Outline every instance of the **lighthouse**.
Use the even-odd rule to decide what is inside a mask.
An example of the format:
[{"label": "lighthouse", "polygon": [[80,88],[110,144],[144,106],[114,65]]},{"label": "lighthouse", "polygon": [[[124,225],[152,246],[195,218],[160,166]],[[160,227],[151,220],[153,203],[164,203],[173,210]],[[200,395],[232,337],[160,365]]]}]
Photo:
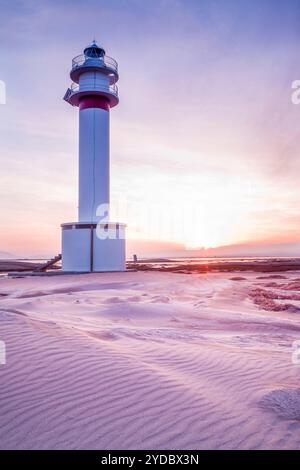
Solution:
[{"label": "lighthouse", "polygon": [[64,100],[73,106],[79,108],[79,167],[78,216],[78,222],[62,223],[62,270],[68,272],[92,272],[121,271],[125,270],[125,224],[110,221],[110,131],[109,127],[110,119],[110,109],[118,105],[119,101],[117,83],[119,76],[117,62],[106,54],[105,50],[94,41],[91,45],[85,48],[82,54],[73,58],[70,76],[73,84],[65,92]]}]

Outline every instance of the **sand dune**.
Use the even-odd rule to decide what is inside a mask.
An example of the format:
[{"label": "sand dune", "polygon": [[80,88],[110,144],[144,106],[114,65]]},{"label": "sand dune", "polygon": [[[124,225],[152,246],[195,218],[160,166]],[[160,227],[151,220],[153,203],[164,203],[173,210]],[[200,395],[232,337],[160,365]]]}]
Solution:
[{"label": "sand dune", "polygon": [[[289,272],[284,279],[257,279],[257,274],[243,273],[243,279],[233,280],[232,273],[224,274],[192,275],[152,272],[139,272],[14,279],[0,278],[0,339],[7,343],[7,365],[0,365],[0,449],[7,449],[212,449],[276,449],[298,448],[300,443],[300,400],[299,383],[300,365],[292,363],[292,342],[300,339],[299,286],[296,273]],[[272,308],[262,300],[269,296],[274,304],[289,305],[283,309]],[[287,300],[273,294],[280,292],[294,297]],[[268,288],[271,281],[277,284]]]}]

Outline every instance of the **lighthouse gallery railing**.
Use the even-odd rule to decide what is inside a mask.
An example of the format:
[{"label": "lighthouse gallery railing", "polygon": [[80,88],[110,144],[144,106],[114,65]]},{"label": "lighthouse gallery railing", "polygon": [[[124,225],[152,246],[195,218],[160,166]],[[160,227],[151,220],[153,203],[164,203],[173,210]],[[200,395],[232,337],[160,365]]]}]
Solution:
[{"label": "lighthouse gallery railing", "polygon": [[[70,87],[72,92],[75,93],[79,92],[80,91],[85,91],[84,86],[78,84],[73,82]],[[118,97],[118,88],[116,84],[112,84],[111,86],[110,84],[107,90],[108,91]],[[106,89],[102,87],[104,86],[99,86],[99,91],[106,91]],[[87,84],[87,91],[90,91],[90,88]],[[93,90],[93,91],[97,91],[97,87],[96,86]]]},{"label": "lighthouse gallery railing", "polygon": [[116,73],[118,73],[118,65],[116,61],[112,58],[108,56],[105,55],[103,58],[99,59],[95,58],[89,59],[83,54],[76,56],[72,61],[72,69],[74,69],[81,66],[88,63],[87,62],[87,61],[91,61],[95,62],[96,61],[103,62],[106,67],[110,69]]}]

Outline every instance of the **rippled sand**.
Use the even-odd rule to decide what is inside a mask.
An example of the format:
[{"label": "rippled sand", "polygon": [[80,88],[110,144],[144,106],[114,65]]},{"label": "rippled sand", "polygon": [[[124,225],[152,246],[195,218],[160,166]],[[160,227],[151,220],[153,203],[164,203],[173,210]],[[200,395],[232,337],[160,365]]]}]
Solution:
[{"label": "rippled sand", "polygon": [[256,273],[177,274],[164,272],[137,272],[25,278],[0,278],[0,340],[7,342],[7,364],[0,367],[0,449],[7,449],[258,449],[279,449],[300,448],[300,364],[292,363],[293,342],[300,339],[300,274],[295,271],[277,275],[263,275]]}]

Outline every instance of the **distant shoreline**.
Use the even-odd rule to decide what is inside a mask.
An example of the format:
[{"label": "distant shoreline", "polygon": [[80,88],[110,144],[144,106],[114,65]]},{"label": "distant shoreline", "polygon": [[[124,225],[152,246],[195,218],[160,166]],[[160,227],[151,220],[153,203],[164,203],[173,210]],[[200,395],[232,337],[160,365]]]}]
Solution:
[{"label": "distant shoreline", "polygon": [[[169,259],[161,258],[142,260],[137,262],[127,261],[127,268],[133,268],[138,271],[153,271],[190,274],[194,273],[227,272],[244,272],[248,271],[264,273],[292,271],[296,271],[300,270],[300,258],[280,258],[276,257],[272,258],[264,258],[260,257],[254,258],[243,257],[239,258],[207,258],[202,260],[190,258],[191,259],[183,258],[181,262],[179,259]],[[29,261],[21,260],[0,260],[0,273],[34,271],[42,267],[45,262],[37,262],[43,260],[33,260]],[[60,269],[59,265],[51,267],[51,271]]]},{"label": "distant shoreline", "polygon": [[300,259],[296,258],[281,259],[277,258],[261,259],[254,258],[251,260],[240,261],[236,259],[231,261],[230,258],[223,261],[213,261],[209,260],[207,263],[203,262],[198,263],[193,261],[187,262],[170,261],[166,262],[157,262],[151,261],[135,263],[128,263],[129,267],[137,269],[139,271],[154,271],[180,273],[187,274],[198,273],[221,272],[244,272],[248,271],[264,273],[277,272],[294,271],[300,270]]}]

